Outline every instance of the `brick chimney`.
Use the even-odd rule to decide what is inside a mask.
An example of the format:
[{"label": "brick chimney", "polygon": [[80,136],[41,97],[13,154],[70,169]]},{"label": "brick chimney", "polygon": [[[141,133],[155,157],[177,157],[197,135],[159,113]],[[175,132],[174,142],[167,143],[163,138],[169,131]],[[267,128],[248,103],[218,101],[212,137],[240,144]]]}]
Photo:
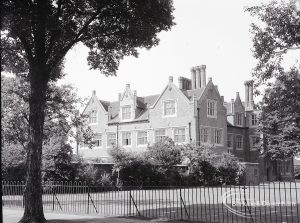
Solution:
[{"label": "brick chimney", "polygon": [[234,114],[234,99],[231,99],[231,114]]},{"label": "brick chimney", "polygon": [[201,84],[201,88],[206,87],[206,65],[201,65],[200,68],[200,74]]},{"label": "brick chimney", "polygon": [[253,91],[253,82],[251,79],[250,81],[246,81],[244,82],[245,88],[245,110],[248,111],[253,110],[254,108]]},{"label": "brick chimney", "polygon": [[96,90],[92,90],[92,96],[95,96],[96,94]]},{"label": "brick chimney", "polygon": [[196,71],[194,67],[192,67],[191,70],[191,76],[192,84],[191,88],[192,90],[196,88]]},{"label": "brick chimney", "polygon": [[183,77],[179,77],[178,80],[179,89],[183,89]]},{"label": "brick chimney", "polygon": [[169,76],[169,83],[173,83],[173,76]]}]

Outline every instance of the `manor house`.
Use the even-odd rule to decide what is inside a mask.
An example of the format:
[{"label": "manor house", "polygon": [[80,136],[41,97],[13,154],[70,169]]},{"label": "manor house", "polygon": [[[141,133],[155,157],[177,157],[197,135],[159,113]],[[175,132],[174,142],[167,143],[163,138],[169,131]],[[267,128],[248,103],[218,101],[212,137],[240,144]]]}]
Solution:
[{"label": "manor house", "polygon": [[266,179],[267,173],[258,173],[265,171],[267,164],[259,158],[258,144],[261,140],[257,132],[257,119],[261,112],[256,109],[253,98],[253,81],[245,81],[245,100],[241,101],[238,91],[235,98],[228,102],[224,102],[224,97],[220,95],[217,85],[213,84],[212,78],[206,78],[206,65],[192,67],[190,78],[178,77],[178,85],[175,84],[172,76],[170,76],[166,85],[161,94],[139,97],[136,91],[131,89],[128,83],[123,93],[119,93],[117,101],[110,102],[97,98],[96,91],[92,90],[92,95],[83,113],[88,115],[88,124],[96,134],[94,141],[94,148],[90,149],[85,145],[80,145],[79,154],[88,159],[100,159],[104,162],[110,162],[109,150],[115,146],[119,146],[129,151],[137,152],[146,150],[148,145],[157,142],[165,137],[171,137],[175,143],[196,143],[197,145],[208,144],[214,145],[216,153],[230,152],[237,156],[240,161],[246,164],[247,168],[246,174],[251,174],[251,181],[258,182]]}]

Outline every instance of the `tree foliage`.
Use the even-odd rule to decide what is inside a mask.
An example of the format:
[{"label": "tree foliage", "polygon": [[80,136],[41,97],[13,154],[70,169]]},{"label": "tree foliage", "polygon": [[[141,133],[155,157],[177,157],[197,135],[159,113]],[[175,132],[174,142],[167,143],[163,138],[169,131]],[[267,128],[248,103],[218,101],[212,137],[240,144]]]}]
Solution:
[{"label": "tree foliage", "polygon": [[282,62],[284,58],[284,55],[290,51],[295,50],[300,51],[300,5],[299,1],[293,0],[287,1],[273,1],[267,4],[263,4],[259,6],[250,7],[247,10],[252,16],[258,18],[259,22],[251,24],[251,29],[253,36],[253,52],[254,56],[257,60],[257,64],[254,70],[254,74],[256,86],[264,83],[273,77],[280,75],[284,70],[282,66]]},{"label": "tree foliage", "polygon": [[172,1],[166,0],[135,0],[115,1],[105,0],[101,1],[93,0],[72,0],[68,1],[58,0],[3,0],[1,4],[1,41],[2,45],[1,58],[1,70],[12,71],[18,74],[26,71],[30,86],[29,103],[29,135],[27,159],[27,175],[25,191],[25,210],[22,222],[45,222],[42,205],[41,171],[43,135],[45,116],[46,97],[50,81],[54,81],[62,76],[60,72],[64,57],[73,46],[80,42],[89,48],[88,63],[92,69],[99,69],[103,74],[115,76],[120,60],[127,56],[138,56],[137,49],[141,47],[149,49],[159,43],[157,35],[160,31],[171,29],[173,22],[173,13]]},{"label": "tree foliage", "polygon": [[279,76],[271,87],[267,88],[263,100],[262,108],[263,110],[263,114],[261,130],[264,134],[266,141],[267,150],[265,151],[273,160],[286,158],[299,155],[300,151],[300,75],[298,69],[293,69],[284,75]]}]

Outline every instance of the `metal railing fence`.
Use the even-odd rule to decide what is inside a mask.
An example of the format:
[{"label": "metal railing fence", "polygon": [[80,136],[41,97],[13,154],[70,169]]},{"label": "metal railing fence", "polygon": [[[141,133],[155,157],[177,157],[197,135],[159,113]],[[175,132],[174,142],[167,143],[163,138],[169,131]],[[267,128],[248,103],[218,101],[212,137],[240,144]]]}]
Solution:
[{"label": "metal railing fence", "polygon": [[[52,211],[101,214],[107,216],[137,216],[147,218],[164,218],[178,220],[185,220],[199,222],[259,222],[263,223],[272,222],[300,222],[299,203],[300,183],[290,182],[273,182],[259,185],[235,186],[218,186],[214,187],[200,186],[154,186],[121,186],[90,186],[83,182],[43,182],[43,200],[44,210]],[[24,205],[23,197],[24,187],[24,182],[14,182],[2,181],[2,206],[9,207],[17,207],[22,208]]]}]

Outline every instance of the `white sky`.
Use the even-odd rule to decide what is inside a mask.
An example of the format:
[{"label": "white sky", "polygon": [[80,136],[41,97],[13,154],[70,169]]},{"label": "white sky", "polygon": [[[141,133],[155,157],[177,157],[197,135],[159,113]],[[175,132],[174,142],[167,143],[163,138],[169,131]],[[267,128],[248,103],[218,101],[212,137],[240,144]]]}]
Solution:
[{"label": "white sky", "polygon": [[139,58],[128,57],[121,61],[117,77],[106,77],[97,70],[89,70],[86,59],[87,57],[88,49],[81,45],[77,45],[67,54],[65,68],[66,77],[60,83],[72,83],[78,90],[78,95],[82,97],[87,97],[91,96],[92,90],[96,90],[98,99],[114,101],[118,100],[118,93],[124,91],[126,83],[130,84],[132,90],[137,90],[138,96],[143,96],[155,94],[160,94],[165,86],[168,82],[168,76],[173,75],[174,81],[178,86],[178,76],[184,76],[190,78],[190,67],[203,64],[207,65],[207,78],[212,77],[214,84],[218,85],[220,94],[225,96],[226,102],[235,97],[236,92],[240,92],[243,101],[244,97],[244,81],[251,79],[251,71],[255,64],[251,51],[252,45],[250,30],[250,24],[253,20],[247,12],[244,12],[244,7],[262,2],[257,0],[230,0],[226,1],[218,0],[213,1],[205,0],[174,0],[174,5],[175,9],[174,14],[176,25],[168,32],[163,32],[159,34],[160,40],[160,44],[156,47],[148,51],[141,48]]}]

